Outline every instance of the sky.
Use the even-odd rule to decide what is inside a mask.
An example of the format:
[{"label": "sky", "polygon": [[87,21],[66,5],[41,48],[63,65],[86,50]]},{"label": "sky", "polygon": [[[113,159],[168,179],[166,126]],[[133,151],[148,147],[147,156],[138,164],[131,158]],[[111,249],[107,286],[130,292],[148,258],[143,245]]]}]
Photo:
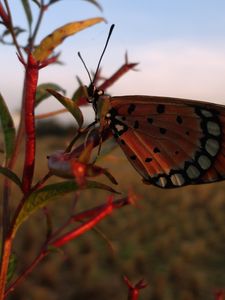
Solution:
[{"label": "sky", "polygon": [[[69,97],[77,87],[76,76],[80,77],[85,84],[89,84],[88,76],[77,55],[79,50],[90,70],[95,70],[111,24],[115,23],[115,28],[102,63],[102,73],[106,78],[113,74],[123,63],[126,50],[130,62],[138,62],[137,71],[129,72],[109,89],[110,95],[131,95],[138,94],[166,96],[215,102],[225,104],[225,0],[98,0],[103,8],[102,12],[87,1],[81,0],[61,0],[46,12],[37,40],[37,43],[56,28],[69,22],[100,16],[105,18],[108,23],[98,24],[67,39],[57,50],[61,51],[61,61],[65,64],[50,66],[40,71],[39,83],[48,82],[56,82],[66,89]],[[7,102],[10,110],[14,111],[20,107],[23,76],[24,71],[16,56],[15,48],[8,46],[0,45],[0,91]],[[20,0],[9,0],[15,25],[26,26],[26,22]],[[49,100],[39,106],[38,113],[54,110],[61,107],[54,98]],[[65,122],[71,119],[67,115],[63,115]],[[26,37],[26,32],[20,36],[23,42]],[[34,19],[38,10],[34,6]]]}]

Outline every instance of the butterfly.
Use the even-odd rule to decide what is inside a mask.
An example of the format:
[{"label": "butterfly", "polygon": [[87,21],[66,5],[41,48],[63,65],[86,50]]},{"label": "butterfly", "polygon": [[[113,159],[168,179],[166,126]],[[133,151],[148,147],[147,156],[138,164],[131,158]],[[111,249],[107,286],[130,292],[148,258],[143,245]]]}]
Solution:
[{"label": "butterfly", "polygon": [[161,188],[175,188],[193,184],[209,183],[219,181],[225,179],[225,106],[199,101],[175,98],[155,96],[144,96],[138,95],[111,97],[103,95],[103,91],[97,89],[94,85],[95,78],[98,71],[101,60],[106,48],[114,26],[112,25],[104,48],[97,67],[94,79],[92,80],[87,68],[80,54],[79,55],[88,73],[91,83],[87,91],[88,95],[88,102],[92,104],[94,110],[96,115],[96,122],[100,123],[100,127],[109,129],[112,133],[131,164],[142,177],[144,183],[151,184]]}]

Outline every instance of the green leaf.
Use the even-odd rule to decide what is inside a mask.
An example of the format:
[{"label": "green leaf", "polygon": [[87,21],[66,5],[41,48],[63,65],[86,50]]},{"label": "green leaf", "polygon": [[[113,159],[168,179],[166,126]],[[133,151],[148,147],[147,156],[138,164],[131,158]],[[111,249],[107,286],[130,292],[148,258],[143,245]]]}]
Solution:
[{"label": "green leaf", "polygon": [[68,110],[73,116],[77,122],[80,128],[82,126],[83,122],[83,115],[80,109],[76,103],[73,100],[58,93],[55,90],[49,89],[46,90],[52,95]]},{"label": "green leaf", "polygon": [[12,253],[9,260],[9,264],[7,272],[7,283],[9,283],[13,276],[16,270],[17,265],[18,261],[18,260],[15,254],[13,253]]},{"label": "green leaf", "polygon": [[57,91],[61,91],[64,95],[65,94],[65,90],[57,84],[51,83],[46,83],[38,85],[36,92],[36,95],[35,106],[39,105],[42,101],[49,97],[50,97],[50,95],[48,91],[45,89],[53,89]]},{"label": "green leaf", "polygon": [[15,137],[16,133],[13,120],[11,116],[7,106],[1,94],[0,95],[0,119],[4,135],[5,153],[6,160],[10,159],[11,156],[13,152],[15,143]]},{"label": "green leaf", "polygon": [[18,176],[13,172],[9,169],[5,167],[0,166],[0,173],[8,178],[16,184],[22,189],[22,184]]},{"label": "green leaf", "polygon": [[95,0],[83,0],[89,2],[96,6],[100,11],[103,11],[102,6]]},{"label": "green leaf", "polygon": [[41,41],[40,45],[34,50],[33,55],[37,61],[43,62],[45,60],[51,55],[55,48],[62,43],[65,39],[66,38],[80,31],[96,24],[105,20],[102,18],[92,18],[90,19],[84,20],[76,22],[69,23],[63,26],[58,28],[45,38]]},{"label": "green leaf", "polygon": [[27,19],[29,26],[30,28],[32,23],[33,18],[32,17],[32,12],[30,7],[29,0],[21,0],[23,6]]},{"label": "green leaf", "polygon": [[98,182],[92,181],[86,181],[85,185],[83,186],[78,185],[74,180],[66,181],[58,183],[48,185],[39,190],[34,192],[27,198],[25,203],[16,220],[13,232],[15,234],[20,225],[32,214],[39,209],[47,205],[51,201],[56,200],[56,199],[64,196],[69,193],[74,192],[78,190],[89,189],[100,189],[108,191],[112,193],[119,193],[110,187],[104,184]]}]

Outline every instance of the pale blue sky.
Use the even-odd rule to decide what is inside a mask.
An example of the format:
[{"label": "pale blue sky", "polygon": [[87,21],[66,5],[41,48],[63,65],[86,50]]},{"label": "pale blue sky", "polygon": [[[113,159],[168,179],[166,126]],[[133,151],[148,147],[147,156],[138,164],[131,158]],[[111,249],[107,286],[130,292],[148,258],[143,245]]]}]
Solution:
[{"label": "pale blue sky", "polygon": [[[70,96],[76,86],[75,75],[80,76],[84,82],[88,84],[88,79],[85,71],[76,55],[77,51],[81,52],[89,68],[93,70],[97,63],[108,33],[109,25],[115,22],[116,26],[102,64],[104,76],[108,76],[120,67],[123,62],[125,53],[127,49],[130,62],[140,62],[138,68],[139,72],[131,72],[124,77],[110,89],[111,95],[128,94],[142,94],[171,96],[225,103],[225,0],[98,0],[104,9],[102,13],[94,6],[85,1],[79,0],[62,0],[47,12],[38,37],[38,41],[57,27],[72,21],[85,19],[91,17],[102,16],[107,19],[108,24],[100,24],[84,31],[71,38],[67,39],[59,49],[62,53],[61,60],[66,64],[62,66],[52,66],[41,71],[40,82],[55,81],[67,89]],[[10,109],[15,109],[20,103],[23,70],[16,57],[14,48],[0,46],[0,91],[9,102]],[[23,23],[23,12],[18,0],[9,0],[15,17],[15,25]],[[60,107],[51,99],[38,110],[42,112],[50,109]]]}]

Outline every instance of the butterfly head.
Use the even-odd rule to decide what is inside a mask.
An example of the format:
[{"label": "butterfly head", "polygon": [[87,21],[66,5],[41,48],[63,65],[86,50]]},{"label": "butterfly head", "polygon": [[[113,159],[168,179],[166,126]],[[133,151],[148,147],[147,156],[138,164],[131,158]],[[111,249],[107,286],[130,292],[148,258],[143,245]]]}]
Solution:
[{"label": "butterfly head", "polygon": [[100,89],[96,88],[96,86],[92,83],[87,87],[88,101],[89,103],[93,103],[96,99],[97,101],[99,97],[104,95],[104,91]]},{"label": "butterfly head", "polygon": [[87,99],[88,103],[92,104],[93,109],[95,113],[95,119],[97,122],[98,118],[98,113],[97,115],[98,109],[98,105],[100,97],[104,95],[104,91],[100,89],[96,88],[96,87],[91,81],[91,83],[87,88],[86,86],[87,94]]}]

